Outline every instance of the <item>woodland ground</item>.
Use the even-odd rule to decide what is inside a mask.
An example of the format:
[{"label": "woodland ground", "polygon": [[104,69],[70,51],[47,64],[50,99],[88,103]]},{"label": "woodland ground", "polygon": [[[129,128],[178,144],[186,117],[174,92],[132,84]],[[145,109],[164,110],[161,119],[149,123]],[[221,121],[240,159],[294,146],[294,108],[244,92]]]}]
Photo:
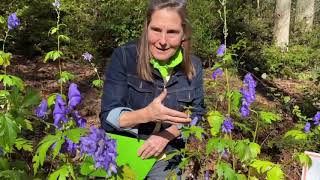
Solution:
[{"label": "woodland ground", "polygon": [[[283,120],[275,125],[272,131],[263,131],[259,133],[258,140],[267,142],[271,139],[276,139],[279,135],[283,135],[288,129],[294,125],[294,119],[291,114],[281,102],[275,100],[275,99],[267,90],[270,85],[278,91],[285,95],[289,95],[302,103],[304,98],[303,89],[307,87],[314,90],[319,90],[319,87],[305,81],[276,79],[272,81],[263,81],[259,82],[256,106],[264,107],[268,110],[277,110],[281,113]],[[59,92],[59,85],[57,81],[58,66],[57,62],[43,63],[41,57],[34,60],[30,60],[20,56],[15,56],[12,61],[12,65],[8,69],[8,73],[20,77],[25,81],[26,85],[40,91],[42,97],[47,97],[52,93]],[[88,127],[93,125],[98,127],[100,124],[99,118],[101,90],[91,87],[91,82],[96,78],[92,67],[81,59],[70,61],[63,61],[62,68],[64,70],[72,73],[76,76],[72,82],[77,83],[83,99],[81,105],[78,109],[80,110],[80,114],[87,119]],[[290,151],[286,149],[280,149],[282,150],[267,147],[267,143],[263,143],[264,149],[261,156],[265,156],[275,162],[281,163],[287,179],[300,179],[301,168],[298,163],[294,160]],[[240,77],[234,75],[231,79],[232,88],[239,88],[241,85]],[[208,97],[213,93],[221,91],[221,89],[217,88],[213,89],[206,85],[206,96]],[[210,70],[206,70],[206,74],[204,80],[206,84],[212,82]],[[194,144],[195,148],[200,148],[203,143]],[[104,68],[98,70],[102,76],[103,74]],[[210,102],[210,99],[207,99],[208,105],[215,102]],[[208,162],[206,166],[210,166],[210,159]],[[220,77],[216,81],[223,81]],[[65,86],[64,92],[67,91]]]}]

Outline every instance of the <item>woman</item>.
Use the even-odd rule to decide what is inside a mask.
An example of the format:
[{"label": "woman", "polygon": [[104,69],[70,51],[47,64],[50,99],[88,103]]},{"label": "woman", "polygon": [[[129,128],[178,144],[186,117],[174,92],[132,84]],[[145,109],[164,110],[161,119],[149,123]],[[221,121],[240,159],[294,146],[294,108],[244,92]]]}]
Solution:
[{"label": "woman", "polygon": [[[183,139],[179,138],[182,125],[190,123],[191,119],[195,118],[200,119],[204,113],[204,103],[202,73],[201,61],[196,57],[190,54],[190,41],[191,29],[186,16],[186,1],[180,0],[150,0],[144,27],[139,43],[130,43],[119,48],[114,51],[111,62],[106,73],[106,77],[102,100],[101,111],[101,123],[103,128],[108,132],[131,136],[136,135],[146,140],[142,147],[139,149],[138,154],[142,158],[148,158],[152,156],[158,156],[162,153],[183,147],[184,144]],[[180,159],[173,159],[169,161],[158,160],[153,168],[149,173],[147,179],[164,179],[171,170],[178,172],[177,166]],[[191,114],[184,113],[186,106],[192,106]]]}]

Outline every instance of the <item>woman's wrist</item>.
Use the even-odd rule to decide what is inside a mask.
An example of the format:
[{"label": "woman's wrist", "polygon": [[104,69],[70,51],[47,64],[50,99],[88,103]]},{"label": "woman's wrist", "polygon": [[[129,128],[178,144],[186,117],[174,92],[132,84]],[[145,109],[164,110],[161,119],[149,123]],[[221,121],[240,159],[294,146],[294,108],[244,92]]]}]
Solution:
[{"label": "woman's wrist", "polygon": [[160,136],[164,137],[170,141],[171,141],[179,136],[181,135],[179,134],[181,134],[179,129],[178,129],[176,125],[173,125],[164,130],[159,133]]}]

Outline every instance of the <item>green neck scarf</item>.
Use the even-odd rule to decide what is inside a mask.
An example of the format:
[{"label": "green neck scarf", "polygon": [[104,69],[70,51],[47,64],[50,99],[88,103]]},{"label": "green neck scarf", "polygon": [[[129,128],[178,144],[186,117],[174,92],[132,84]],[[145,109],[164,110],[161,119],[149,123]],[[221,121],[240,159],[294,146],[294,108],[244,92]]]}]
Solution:
[{"label": "green neck scarf", "polygon": [[152,58],[150,62],[156,70],[157,69],[158,69],[162,77],[163,78],[167,78],[169,75],[172,69],[182,62],[183,58],[182,50],[180,48],[175,54],[175,55],[171,57],[168,61],[164,63],[164,62],[157,60],[154,58]]}]

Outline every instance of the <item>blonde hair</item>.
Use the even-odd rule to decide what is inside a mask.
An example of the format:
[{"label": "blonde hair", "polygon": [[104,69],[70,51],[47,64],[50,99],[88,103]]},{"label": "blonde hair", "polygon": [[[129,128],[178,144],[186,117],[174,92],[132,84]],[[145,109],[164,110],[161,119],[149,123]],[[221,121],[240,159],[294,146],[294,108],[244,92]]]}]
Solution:
[{"label": "blonde hair", "polygon": [[148,35],[147,37],[148,26],[151,20],[152,15],[155,11],[167,8],[174,10],[178,13],[182,21],[182,25],[184,34],[184,37],[181,45],[183,50],[183,60],[181,65],[184,72],[190,81],[195,74],[195,71],[191,61],[190,54],[190,37],[192,32],[191,27],[187,18],[186,1],[184,0],[150,0],[149,6],[147,12],[147,16],[145,21],[143,30],[138,47],[138,58],[137,71],[140,77],[145,80],[149,81],[153,81],[152,68],[150,64],[151,55],[148,43]]}]

